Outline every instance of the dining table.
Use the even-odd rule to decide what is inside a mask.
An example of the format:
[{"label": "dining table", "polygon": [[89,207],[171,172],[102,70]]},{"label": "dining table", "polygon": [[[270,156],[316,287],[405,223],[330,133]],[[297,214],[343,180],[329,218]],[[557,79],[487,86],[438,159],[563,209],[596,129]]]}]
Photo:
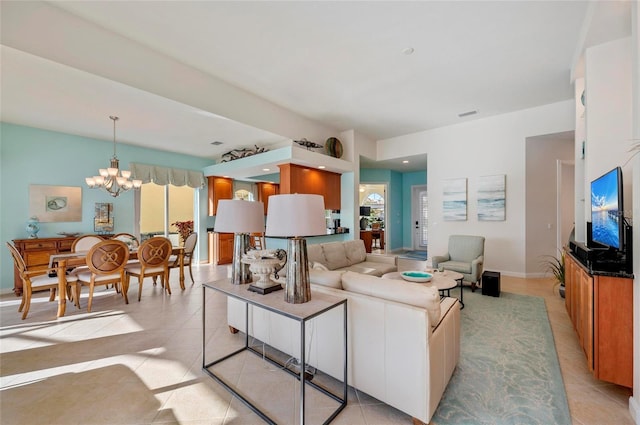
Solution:
[{"label": "dining table", "polygon": [[[49,259],[49,268],[55,268],[59,277],[58,290],[58,308],[57,317],[64,317],[66,310],[66,294],[67,282],[66,277],[67,269],[71,267],[77,267],[86,265],[86,256],[89,251],[79,251],[75,252],[69,252],[57,254],[52,254]],[[177,256],[179,263],[179,281],[181,289],[185,290],[184,277],[184,247],[180,246],[172,246],[172,254]],[[137,249],[130,249],[130,259],[137,259]]]}]

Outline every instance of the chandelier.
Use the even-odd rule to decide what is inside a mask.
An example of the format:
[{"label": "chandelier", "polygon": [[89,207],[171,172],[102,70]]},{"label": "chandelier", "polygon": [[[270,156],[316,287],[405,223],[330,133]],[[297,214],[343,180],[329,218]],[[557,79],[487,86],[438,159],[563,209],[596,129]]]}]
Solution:
[{"label": "chandelier", "polygon": [[109,117],[113,122],[113,156],[110,161],[110,167],[99,169],[100,175],[86,178],[85,180],[89,188],[101,188],[108,192],[111,196],[116,197],[122,192],[127,191],[133,188],[138,189],[142,186],[142,180],[130,180],[131,172],[127,170],[119,170],[119,162],[116,153],[116,121],[120,118],[116,116]]}]

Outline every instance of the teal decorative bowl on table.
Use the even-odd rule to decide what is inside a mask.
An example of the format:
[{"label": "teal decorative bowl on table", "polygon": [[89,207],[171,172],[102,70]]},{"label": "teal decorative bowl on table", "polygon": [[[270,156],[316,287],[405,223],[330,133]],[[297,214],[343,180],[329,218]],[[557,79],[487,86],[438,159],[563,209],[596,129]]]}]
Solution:
[{"label": "teal decorative bowl on table", "polygon": [[401,273],[401,277],[405,280],[418,283],[423,283],[431,281],[433,275],[430,273],[419,271],[406,271]]}]

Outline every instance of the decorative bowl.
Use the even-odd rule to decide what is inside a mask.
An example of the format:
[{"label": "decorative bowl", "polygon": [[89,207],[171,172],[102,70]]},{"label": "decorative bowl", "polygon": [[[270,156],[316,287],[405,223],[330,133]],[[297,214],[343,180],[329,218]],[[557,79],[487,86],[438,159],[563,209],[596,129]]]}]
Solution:
[{"label": "decorative bowl", "polygon": [[78,232],[58,232],[58,235],[69,237],[76,237],[80,235],[82,233]]},{"label": "decorative bowl", "polygon": [[401,277],[405,280],[413,282],[422,283],[428,282],[432,280],[433,275],[430,273],[419,271],[406,271],[401,273]]}]

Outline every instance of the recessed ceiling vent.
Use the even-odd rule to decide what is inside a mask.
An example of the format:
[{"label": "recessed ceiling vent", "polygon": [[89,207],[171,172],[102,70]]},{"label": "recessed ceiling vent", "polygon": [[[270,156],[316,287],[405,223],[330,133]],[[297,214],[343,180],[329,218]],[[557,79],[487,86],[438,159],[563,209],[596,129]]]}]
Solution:
[{"label": "recessed ceiling vent", "polygon": [[476,110],[471,110],[473,111],[469,111],[458,114],[458,115],[460,118],[477,114],[478,111]]},{"label": "recessed ceiling vent", "polygon": [[210,143],[211,145],[218,146],[223,144],[223,142],[219,141],[214,141]]}]

